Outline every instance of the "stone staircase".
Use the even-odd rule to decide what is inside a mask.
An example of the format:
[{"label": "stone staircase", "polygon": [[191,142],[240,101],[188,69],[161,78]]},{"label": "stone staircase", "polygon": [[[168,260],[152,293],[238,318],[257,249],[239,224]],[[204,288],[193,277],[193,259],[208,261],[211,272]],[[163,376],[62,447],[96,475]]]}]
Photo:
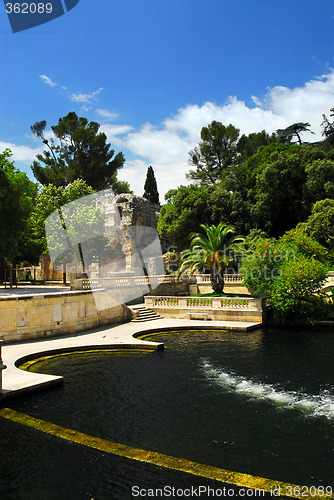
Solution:
[{"label": "stone staircase", "polygon": [[132,312],[132,322],[139,322],[150,321],[159,319],[163,319],[160,315],[156,313],[152,310],[142,305],[139,305],[135,306],[129,306]]}]

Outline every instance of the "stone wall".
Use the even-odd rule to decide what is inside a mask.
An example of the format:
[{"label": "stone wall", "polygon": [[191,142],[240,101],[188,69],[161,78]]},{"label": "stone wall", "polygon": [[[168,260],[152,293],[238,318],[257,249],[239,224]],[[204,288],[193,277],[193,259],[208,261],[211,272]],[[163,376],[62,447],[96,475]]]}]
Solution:
[{"label": "stone wall", "polygon": [[[11,342],[29,340],[60,335],[73,334],[91,328],[103,325],[122,322],[131,320],[131,311],[125,305],[121,305],[115,302],[111,303],[112,299],[105,291],[95,291],[93,296],[92,291],[79,291],[61,292],[43,295],[28,295],[12,297],[0,297],[0,339]],[[96,307],[95,298],[99,303],[99,308]]]},{"label": "stone wall", "polygon": [[[245,294],[250,295],[249,291],[243,283],[234,282],[229,282],[224,284],[224,293],[239,294]],[[189,290],[191,294],[209,294],[213,292],[212,287],[210,283],[197,283],[190,286]]]},{"label": "stone wall", "polygon": [[153,291],[148,293],[148,295],[152,295],[156,296],[165,295],[172,296],[182,294],[188,294],[189,292],[189,287],[187,282],[175,282],[173,283],[162,283],[156,287]]}]

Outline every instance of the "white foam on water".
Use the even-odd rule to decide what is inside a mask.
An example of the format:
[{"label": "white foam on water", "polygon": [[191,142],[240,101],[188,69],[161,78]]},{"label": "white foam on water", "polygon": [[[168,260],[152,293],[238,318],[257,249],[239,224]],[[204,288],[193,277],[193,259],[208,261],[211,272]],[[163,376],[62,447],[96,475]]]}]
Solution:
[{"label": "white foam on water", "polygon": [[334,419],[334,393],[324,389],[319,395],[311,395],[300,392],[286,391],[273,385],[259,382],[235,374],[231,372],[226,372],[222,369],[216,367],[207,360],[202,358],[200,366],[207,379],[219,385],[230,392],[242,394],[252,399],[259,399],[269,401],[280,407],[294,409],[298,410],[309,416],[321,416],[330,419]]}]

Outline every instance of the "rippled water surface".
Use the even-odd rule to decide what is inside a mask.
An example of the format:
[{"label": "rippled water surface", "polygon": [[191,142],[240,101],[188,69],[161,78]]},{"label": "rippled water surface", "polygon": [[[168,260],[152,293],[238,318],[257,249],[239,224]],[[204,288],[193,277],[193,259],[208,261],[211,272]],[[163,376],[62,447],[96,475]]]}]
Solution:
[{"label": "rippled water surface", "polygon": [[[61,356],[49,359],[33,366],[38,371],[64,376],[64,387],[29,396],[8,406],[20,411],[91,435],[137,447],[220,467],[302,485],[333,485],[334,407],[334,331],[289,331],[267,330],[247,333],[220,331],[190,331],[162,333],[151,337],[153,341],[163,341],[167,348],[161,352],[115,352]],[[67,498],[122,499],[131,498],[130,490],[133,484],[152,485],[176,484],[182,486],[206,482],[180,473],[162,470],[78,446],[1,419],[0,430],[1,459],[0,498],[25,498],[42,499]]]}]

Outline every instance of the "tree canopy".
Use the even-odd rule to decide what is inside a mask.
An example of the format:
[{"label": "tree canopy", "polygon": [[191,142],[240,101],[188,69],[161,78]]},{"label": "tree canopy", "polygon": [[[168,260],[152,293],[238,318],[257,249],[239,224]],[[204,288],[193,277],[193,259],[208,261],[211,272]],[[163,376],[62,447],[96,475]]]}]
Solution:
[{"label": "tree canopy", "polygon": [[[15,265],[17,260],[26,258],[24,250],[28,251],[25,245],[26,227],[29,217],[34,205],[34,201],[37,193],[37,188],[35,184],[30,181],[25,173],[18,170],[10,159],[12,155],[11,150],[7,149],[0,155],[0,258],[10,265]],[[37,259],[35,254],[34,256],[31,249],[29,249],[31,260]]]},{"label": "tree canopy", "polygon": [[186,177],[192,180],[201,183],[209,183],[214,184],[220,180],[224,171],[232,164],[237,152],[237,143],[240,131],[231,124],[226,126],[219,122],[214,121],[206,127],[203,127],[201,131],[201,141],[198,146],[189,152],[189,162],[191,166],[195,167],[195,170],[190,170]]},{"label": "tree canopy", "polygon": [[296,137],[299,144],[302,145],[301,133],[306,132],[314,134],[310,129],[310,123],[306,122],[299,122],[291,125],[284,129],[280,129],[276,131],[278,142],[291,144],[293,138]]},{"label": "tree canopy", "polygon": [[309,236],[300,228],[291,230],[278,239],[258,238],[252,250],[244,260],[241,270],[245,284],[252,293],[264,294],[269,296],[269,303],[274,310],[275,319],[280,323],[299,322],[312,322],[315,313],[320,309],[315,306],[322,300],[318,295],[320,288],[327,276],[326,272],[328,268],[326,263],[327,253],[326,249]]},{"label": "tree canopy", "polygon": [[332,258],[333,260],[334,242],[334,199],[327,198],[316,202],[312,208],[312,212],[305,222],[300,223],[298,227],[302,228],[306,233],[322,245],[329,249],[332,253]]},{"label": "tree canopy", "polygon": [[205,186],[201,187],[196,185],[181,186],[177,189],[173,189],[167,192],[165,196],[167,203],[162,206],[158,223],[158,228],[159,234],[168,240],[172,245],[176,245],[180,250],[188,247],[190,242],[189,238],[189,234],[196,231],[201,223],[205,223],[211,220],[211,211],[208,205],[209,193],[209,188]]},{"label": "tree canopy", "polygon": [[[41,139],[47,150],[37,156],[37,160],[33,162],[32,168],[35,178],[43,185],[67,186],[77,179],[82,179],[95,190],[100,190],[111,187],[118,193],[117,171],[122,168],[125,160],[122,152],[116,153],[107,142],[107,136],[103,133],[99,133],[99,124],[95,122],[89,122],[85,117],[78,117],[75,112],[70,112],[58,121],[57,125],[51,127],[55,138],[48,139],[45,133],[47,123],[45,120],[38,122],[31,126],[32,132]],[[122,192],[129,186],[123,183],[121,184]]]},{"label": "tree canopy", "polygon": [[34,208],[31,213],[29,223],[34,239],[38,245],[40,250],[40,254],[48,254],[48,245],[45,232],[45,222],[48,216],[57,211],[64,205],[85,196],[93,193],[94,191],[86,182],[80,179],[75,181],[66,187],[50,184],[43,187],[43,188],[36,198]]}]

